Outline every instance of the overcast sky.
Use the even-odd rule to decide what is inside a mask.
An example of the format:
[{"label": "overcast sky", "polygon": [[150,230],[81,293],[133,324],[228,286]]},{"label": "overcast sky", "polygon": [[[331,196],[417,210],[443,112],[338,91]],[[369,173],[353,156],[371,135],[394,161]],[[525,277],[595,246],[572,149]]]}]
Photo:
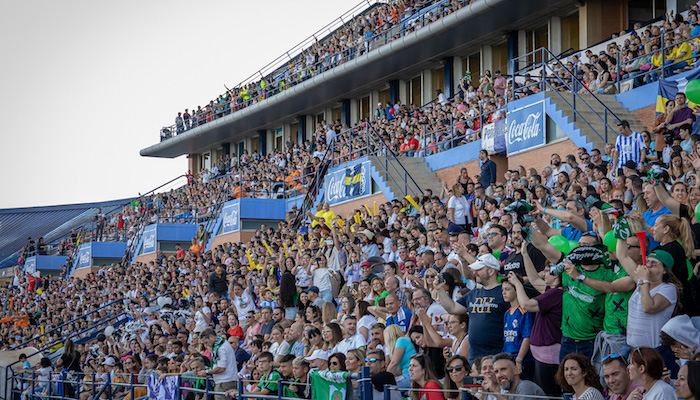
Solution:
[{"label": "overcast sky", "polygon": [[0,106],[2,110],[0,161],[2,192],[0,208],[54,205],[110,200],[137,196],[187,171],[187,158],[163,159],[141,157],[138,151],[159,141],[159,128],[173,123],[178,111],[206,104],[224,91],[224,84],[232,87],[357,4],[359,0],[309,1],[207,1],[98,1],[94,0],[36,1],[28,0],[0,2],[0,55]]}]

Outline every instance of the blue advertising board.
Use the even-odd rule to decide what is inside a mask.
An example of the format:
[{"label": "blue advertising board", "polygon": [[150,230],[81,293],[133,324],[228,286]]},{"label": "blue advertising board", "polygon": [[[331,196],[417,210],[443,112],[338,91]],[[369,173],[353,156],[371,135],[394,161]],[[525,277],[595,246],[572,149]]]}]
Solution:
[{"label": "blue advertising board", "polygon": [[156,239],[157,225],[153,224],[145,227],[143,235],[143,248],[142,254],[148,254],[155,253],[157,245]]},{"label": "blue advertising board", "polygon": [[221,214],[222,216],[222,221],[221,234],[225,234],[235,232],[240,230],[240,203],[236,202],[238,203],[229,204],[224,207]]},{"label": "blue advertising board", "polygon": [[370,161],[365,161],[353,165],[349,165],[344,168],[340,168],[330,173],[325,177],[324,184],[325,201],[331,205],[350,200],[371,194],[371,165]]},{"label": "blue advertising board", "polygon": [[78,254],[78,268],[90,267],[92,263],[92,248],[91,244],[81,245]]},{"label": "blue advertising board", "polygon": [[546,144],[546,116],[544,108],[544,101],[539,101],[534,103],[518,108],[509,111],[506,118],[508,126],[506,134],[506,146],[508,155],[516,154],[520,152],[529,150],[536,147]]}]

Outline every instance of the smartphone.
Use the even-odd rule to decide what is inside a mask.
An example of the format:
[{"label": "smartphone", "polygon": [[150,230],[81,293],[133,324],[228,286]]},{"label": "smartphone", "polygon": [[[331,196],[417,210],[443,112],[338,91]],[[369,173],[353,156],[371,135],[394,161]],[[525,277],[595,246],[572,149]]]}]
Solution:
[{"label": "smartphone", "polygon": [[321,260],[320,256],[319,258],[316,258],[315,260],[316,262],[320,262]]},{"label": "smartphone", "polygon": [[484,377],[482,376],[475,376],[477,377],[469,376],[465,376],[463,379],[463,383],[464,387],[469,387],[476,388],[481,387],[482,383],[483,383]]},{"label": "smartphone", "polygon": [[444,276],[441,272],[439,275],[438,273],[437,280],[438,278],[438,283],[442,283],[445,282],[444,277]]}]

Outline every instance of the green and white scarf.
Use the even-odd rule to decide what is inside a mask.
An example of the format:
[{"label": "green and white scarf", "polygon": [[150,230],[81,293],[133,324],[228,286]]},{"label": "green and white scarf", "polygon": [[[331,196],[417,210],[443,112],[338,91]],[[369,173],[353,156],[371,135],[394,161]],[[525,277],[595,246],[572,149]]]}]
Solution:
[{"label": "green and white scarf", "polygon": [[219,356],[218,351],[223,344],[227,342],[225,338],[221,336],[217,336],[214,343],[212,347],[212,362],[211,367],[214,368],[217,363],[219,359]]}]

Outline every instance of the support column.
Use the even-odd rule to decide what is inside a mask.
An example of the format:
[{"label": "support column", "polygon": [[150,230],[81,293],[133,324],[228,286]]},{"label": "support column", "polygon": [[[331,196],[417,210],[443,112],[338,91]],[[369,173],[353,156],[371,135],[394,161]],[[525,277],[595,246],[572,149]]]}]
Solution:
[{"label": "support column", "polygon": [[518,57],[518,35],[517,31],[512,31],[508,33],[507,44],[507,48],[508,70],[507,74],[512,74],[519,69],[519,65],[511,65],[512,60]]},{"label": "support column", "polygon": [[350,99],[343,99],[341,102],[341,123],[345,125],[351,126],[351,103]]},{"label": "support column", "polygon": [[435,98],[434,94],[434,90],[438,88],[432,88],[432,69],[425,69],[422,74],[422,94],[421,105],[425,104],[434,99]]},{"label": "support column", "polygon": [[389,82],[390,88],[390,100],[389,100],[392,105],[397,103],[400,99],[399,92],[399,80],[392,80]]},{"label": "support column", "polygon": [[567,49],[562,49],[561,30],[561,19],[556,16],[550,17],[548,37],[549,35],[549,47],[551,52],[555,55],[559,55],[562,51]]},{"label": "support column", "polygon": [[[492,47],[489,45],[483,45],[481,52],[481,69],[482,73],[487,70],[490,70],[493,74],[493,62]],[[472,77],[473,79],[476,77]]]},{"label": "support column", "polygon": [[267,153],[267,130],[260,130],[258,131],[258,135],[259,143],[258,141],[259,151],[261,155],[266,155]]},{"label": "support column", "polygon": [[399,99],[402,103],[403,104],[409,104],[408,95],[406,88],[406,82],[410,82],[408,81],[401,81],[399,85]]},{"label": "support column", "polygon": [[360,103],[358,99],[354,98],[349,101],[350,103],[350,122],[351,122],[350,126],[359,121],[359,111]]},{"label": "support column", "polygon": [[442,88],[447,98],[450,98],[454,96],[454,83],[455,81],[454,76],[453,63],[454,57],[450,56],[445,59],[443,63],[444,79],[444,88]]},{"label": "support column", "polygon": [[298,118],[298,125],[299,123],[298,132],[298,144],[303,144],[306,139],[307,121],[307,116],[305,115],[299,115]]}]

